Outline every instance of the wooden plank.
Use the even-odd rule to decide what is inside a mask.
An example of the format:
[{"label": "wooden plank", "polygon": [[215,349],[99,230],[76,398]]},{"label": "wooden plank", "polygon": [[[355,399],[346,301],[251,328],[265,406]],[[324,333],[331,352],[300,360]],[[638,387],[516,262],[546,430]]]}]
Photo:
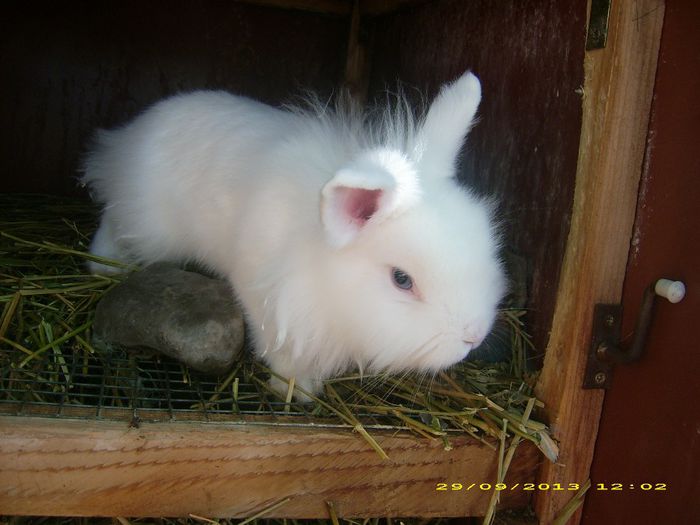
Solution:
[{"label": "wooden plank", "polygon": [[[585,390],[581,388],[589,342],[593,305],[598,302],[620,302],[625,269],[629,250],[645,144],[665,4],[656,0],[641,0],[636,2],[613,2],[608,43],[605,49],[588,52],[585,59],[584,112],[574,203],[573,219],[566,251],[551,334],[537,393],[547,406],[547,414],[555,439],[559,441],[560,457],[557,464],[543,464],[539,481],[547,483],[583,483],[588,477],[593,454],[604,393],[599,390]],[[542,523],[550,523],[573,494],[564,492],[540,492],[536,498],[536,510]],[[579,523],[579,511],[569,523]]]},{"label": "wooden plank", "polygon": [[[239,2],[281,9],[290,9],[330,15],[350,16],[353,10],[354,0],[238,0]],[[373,16],[377,16],[391,13],[400,9],[427,2],[429,0],[359,0],[359,5],[362,15]]]},{"label": "wooden plank", "polygon": [[360,7],[363,15],[372,16],[376,16],[393,13],[400,10],[409,8],[433,1],[434,0],[360,0]]},{"label": "wooden plank", "polygon": [[332,15],[349,16],[352,11],[352,0],[238,0],[239,2],[273,8],[297,10]]},{"label": "wooden plank", "polygon": [[368,88],[370,67],[369,55],[366,42],[361,38],[361,23],[360,0],[355,0],[353,6],[350,25],[347,49],[344,84],[346,88],[356,101],[363,105],[366,101]]},{"label": "wooden plank", "polygon": [[[431,516],[484,515],[491,492],[483,490],[436,491],[437,482],[494,483],[497,464],[497,452],[467,436],[450,439],[453,449],[446,451],[441,440],[429,441],[404,434],[388,433],[375,435],[391,459],[385,462],[359,437],[351,432],[312,428],[282,428],[195,423],[142,423],[138,429],[116,421],[86,421],[2,416],[0,422],[0,513],[15,515],[114,516],[186,516],[190,513],[211,517],[248,517],[283,500],[290,499],[268,516],[294,518],[329,518],[326,501],[331,501],[340,517],[400,516]],[[525,443],[519,449],[509,471],[507,483],[522,483],[533,480],[541,455],[535,447]],[[503,508],[527,505],[531,491],[501,491]]]}]

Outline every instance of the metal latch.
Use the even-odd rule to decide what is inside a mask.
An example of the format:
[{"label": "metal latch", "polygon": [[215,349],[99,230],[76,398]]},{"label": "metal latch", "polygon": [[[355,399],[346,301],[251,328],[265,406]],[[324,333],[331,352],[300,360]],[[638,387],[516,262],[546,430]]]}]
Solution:
[{"label": "metal latch", "polygon": [[615,304],[596,304],[594,310],[591,342],[585,374],[583,388],[589,389],[606,388],[610,387],[612,376],[612,370],[615,364],[631,363],[640,359],[644,352],[647,337],[653,316],[653,312],[656,296],[665,297],[670,303],[676,303],[682,300],[685,295],[685,287],[682,282],[665,279],[659,279],[645,290],[631,345],[625,349],[620,347],[620,338],[622,306]]}]

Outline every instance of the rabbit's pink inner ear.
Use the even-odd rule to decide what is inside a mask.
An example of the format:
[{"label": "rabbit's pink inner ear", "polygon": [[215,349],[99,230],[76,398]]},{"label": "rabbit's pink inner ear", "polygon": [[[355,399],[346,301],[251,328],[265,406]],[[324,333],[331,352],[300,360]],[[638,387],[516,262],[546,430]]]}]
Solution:
[{"label": "rabbit's pink inner ear", "polygon": [[341,247],[349,244],[363,228],[367,222],[379,212],[382,205],[382,197],[385,191],[381,189],[368,189],[342,185],[326,186],[323,192],[321,203],[321,217],[327,236],[327,240],[332,246]]},{"label": "rabbit's pink inner ear", "polygon": [[359,227],[361,227],[376,213],[379,207],[379,200],[383,192],[381,189],[369,189],[345,187],[339,187],[335,189],[337,202],[341,209],[344,216]]}]

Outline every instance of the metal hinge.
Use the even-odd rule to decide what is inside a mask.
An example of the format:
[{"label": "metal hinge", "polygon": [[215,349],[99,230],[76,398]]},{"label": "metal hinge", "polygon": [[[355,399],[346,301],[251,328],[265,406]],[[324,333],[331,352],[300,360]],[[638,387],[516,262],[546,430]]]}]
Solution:
[{"label": "metal hinge", "polygon": [[609,23],[609,18],[611,6],[611,0],[591,0],[590,13],[588,27],[586,46],[587,51],[605,48],[607,40]]}]

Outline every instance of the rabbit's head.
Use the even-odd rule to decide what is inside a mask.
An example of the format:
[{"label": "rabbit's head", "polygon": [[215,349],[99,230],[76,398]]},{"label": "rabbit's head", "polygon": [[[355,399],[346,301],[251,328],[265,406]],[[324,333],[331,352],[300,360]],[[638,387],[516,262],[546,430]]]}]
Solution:
[{"label": "rabbit's head", "polygon": [[499,243],[493,222],[491,204],[461,187],[455,179],[456,161],[464,139],[473,121],[480,98],[480,84],[474,75],[467,73],[455,82],[444,87],[417,128],[412,146],[408,152],[383,145],[367,149],[338,171],[322,190],[321,217],[327,243],[331,246],[328,264],[324,265],[326,275],[318,276],[327,297],[321,307],[351,353],[347,359],[375,369],[394,371],[410,369],[435,372],[459,361],[481,343],[492,327],[505,287],[504,273],[498,255]]}]

